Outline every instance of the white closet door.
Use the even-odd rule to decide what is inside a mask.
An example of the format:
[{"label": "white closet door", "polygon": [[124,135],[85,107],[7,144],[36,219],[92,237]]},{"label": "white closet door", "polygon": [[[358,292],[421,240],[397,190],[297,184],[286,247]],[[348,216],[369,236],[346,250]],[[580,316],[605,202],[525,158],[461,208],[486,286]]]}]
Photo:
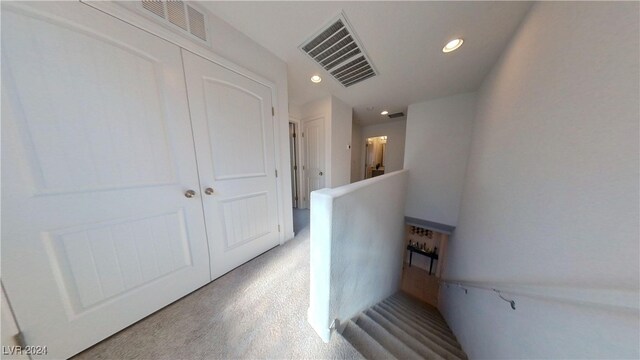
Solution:
[{"label": "white closet door", "polygon": [[303,125],[306,162],[305,174],[306,190],[306,203],[308,208],[310,208],[310,193],[314,191],[325,187],[325,145],[324,122],[324,118],[317,118],[303,121]]},{"label": "white closet door", "polygon": [[[56,2],[30,5],[2,3],[2,279],[27,344],[47,346],[50,358],[67,358],[207,283],[210,278],[206,239],[180,51],[178,47],[78,2]],[[187,189],[196,189],[196,196],[188,199],[184,194]]]},{"label": "white closet door", "polygon": [[[271,248],[279,244],[275,170],[274,137],[271,92],[268,87],[191,53],[183,50],[183,56],[202,192],[209,243],[212,280]],[[207,188],[214,192],[207,195]]]}]

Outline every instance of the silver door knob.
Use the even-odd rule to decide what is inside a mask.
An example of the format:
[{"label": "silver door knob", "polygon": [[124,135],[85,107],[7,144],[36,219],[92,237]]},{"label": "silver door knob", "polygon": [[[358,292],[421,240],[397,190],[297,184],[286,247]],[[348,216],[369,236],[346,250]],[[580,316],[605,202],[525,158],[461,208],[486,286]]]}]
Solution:
[{"label": "silver door knob", "polygon": [[322,170],[321,172],[320,170],[319,175],[322,176],[323,174]]},{"label": "silver door knob", "polygon": [[209,187],[205,189],[205,194],[210,195],[212,195],[214,193],[214,189],[213,189],[210,187]]},{"label": "silver door knob", "polygon": [[184,195],[185,195],[185,197],[189,198],[193,198],[196,194],[197,193],[193,190],[187,190]]}]

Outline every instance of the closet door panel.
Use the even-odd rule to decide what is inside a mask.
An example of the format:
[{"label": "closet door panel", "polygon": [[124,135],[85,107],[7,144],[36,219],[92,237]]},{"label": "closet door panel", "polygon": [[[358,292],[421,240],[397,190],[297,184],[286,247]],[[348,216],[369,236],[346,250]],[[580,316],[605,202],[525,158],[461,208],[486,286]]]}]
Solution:
[{"label": "closet door panel", "polygon": [[208,253],[200,197],[185,198],[185,190],[199,188],[180,49],[176,46],[80,3],[2,4],[2,279],[27,344],[47,346],[50,358],[69,357],[205,284],[210,279]]},{"label": "closet door panel", "polygon": [[[267,168],[264,136],[265,136],[264,122],[270,119],[263,116],[265,106],[270,108],[270,104],[263,104],[264,99],[243,89],[216,79],[208,78],[203,80],[204,88],[203,94],[208,124],[208,134],[210,141],[212,162],[215,180],[230,180],[251,177],[265,177]],[[237,121],[228,121],[232,119]]]},{"label": "closet door panel", "polygon": [[210,253],[212,280],[279,244],[278,213],[276,187],[274,133],[271,92],[268,87],[189,52],[183,50],[186,79],[202,190]]}]

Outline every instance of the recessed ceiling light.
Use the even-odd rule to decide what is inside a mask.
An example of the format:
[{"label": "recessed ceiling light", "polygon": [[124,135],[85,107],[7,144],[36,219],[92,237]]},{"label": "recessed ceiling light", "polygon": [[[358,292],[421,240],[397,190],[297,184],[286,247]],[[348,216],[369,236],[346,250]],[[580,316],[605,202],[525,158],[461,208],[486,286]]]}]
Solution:
[{"label": "recessed ceiling light", "polygon": [[383,115],[387,115],[389,112],[386,110],[383,111],[379,114]]},{"label": "recessed ceiling light", "polygon": [[450,41],[443,47],[442,51],[445,53],[451,52],[459,48],[463,43],[463,39],[459,38],[457,38]]},{"label": "recessed ceiling light", "polygon": [[314,83],[320,83],[322,80],[320,76],[318,75],[314,75],[311,77],[311,81]]}]

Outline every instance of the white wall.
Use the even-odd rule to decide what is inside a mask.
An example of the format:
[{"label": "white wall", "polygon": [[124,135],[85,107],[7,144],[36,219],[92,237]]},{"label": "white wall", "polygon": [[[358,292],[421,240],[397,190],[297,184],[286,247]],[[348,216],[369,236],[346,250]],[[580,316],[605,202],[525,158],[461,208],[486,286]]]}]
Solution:
[{"label": "white wall", "polygon": [[[502,282],[597,289],[606,298],[617,299],[609,289],[626,289],[638,301],[639,271],[639,123],[639,3],[542,2],[535,4],[507,49],[483,84],[480,92],[458,226],[449,245],[445,277],[463,280]],[[445,288],[440,295],[442,311],[470,358],[639,358],[639,316],[637,310],[628,312],[517,297],[518,309],[514,311],[489,291],[470,290],[468,296],[458,290]]]},{"label": "white wall", "polygon": [[275,85],[275,96],[273,100],[277,125],[276,132],[278,165],[279,177],[280,210],[286,239],[293,238],[293,229],[290,163],[288,136],[288,95],[287,66],[285,62],[221,19],[212,14],[208,18],[209,33],[212,37],[212,49],[206,48],[171,31],[126,8],[133,8],[135,3],[102,1],[85,3],[91,6],[97,8],[125,21],[135,25],[208,59],[244,74],[248,71],[259,77],[268,81]]},{"label": "white wall", "polygon": [[357,145],[359,150],[360,157],[358,167],[358,180],[364,179],[365,146],[367,138],[381,136],[387,136],[387,144],[385,148],[384,162],[385,164],[385,173],[387,173],[403,169],[405,146],[405,142],[406,120],[399,120],[380,124],[365,126],[361,128],[361,136]]},{"label": "white wall", "polygon": [[337,98],[332,95],[331,100],[331,187],[336,187],[350,183],[351,171],[351,149],[350,149],[352,138],[352,108]]},{"label": "white wall", "polygon": [[[351,183],[362,180],[362,172],[361,168],[364,169],[364,161],[361,156],[360,146],[362,137],[362,130],[361,126],[354,122],[352,123],[351,160]],[[360,165],[361,161],[363,165]]]},{"label": "white wall", "polygon": [[410,169],[408,197],[405,215],[424,220],[452,226],[457,224],[460,204],[475,112],[476,93],[467,93],[409,105],[408,109],[406,131],[406,141],[404,157],[404,168]]},{"label": "white wall", "polygon": [[406,193],[407,171],[399,171],[341,187],[314,191],[311,196],[311,222],[310,299],[308,321],[326,343],[330,337],[329,327],[334,319],[339,319],[343,325],[359,312],[393,294],[399,289],[402,267],[402,262],[404,231],[404,219],[403,212]]},{"label": "white wall", "polygon": [[298,119],[302,118],[302,112],[301,107],[295,104],[290,103],[288,104],[289,116]]}]

